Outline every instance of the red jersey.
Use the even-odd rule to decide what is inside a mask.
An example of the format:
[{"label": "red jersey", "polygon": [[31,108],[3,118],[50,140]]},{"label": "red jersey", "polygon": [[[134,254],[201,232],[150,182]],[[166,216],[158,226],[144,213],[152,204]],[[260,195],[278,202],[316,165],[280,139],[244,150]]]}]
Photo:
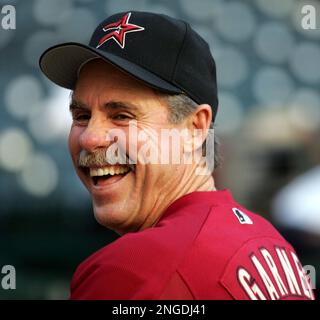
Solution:
[{"label": "red jersey", "polygon": [[293,248],[282,237],[271,224],[261,217],[248,211],[235,202],[228,191],[213,191],[211,192],[194,192],[181,197],[168,207],[156,226],[139,232],[127,234],[101,249],[87,259],[77,269],[71,282],[71,299],[207,299],[314,299],[310,283]]}]

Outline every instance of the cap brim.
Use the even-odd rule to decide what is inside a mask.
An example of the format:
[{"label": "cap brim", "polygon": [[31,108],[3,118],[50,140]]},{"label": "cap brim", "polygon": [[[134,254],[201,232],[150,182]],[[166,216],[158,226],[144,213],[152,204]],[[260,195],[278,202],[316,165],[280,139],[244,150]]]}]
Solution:
[{"label": "cap brim", "polygon": [[62,87],[69,89],[74,90],[80,69],[84,65],[91,60],[96,58],[100,58],[113,65],[125,72],[142,81],[152,87],[168,93],[182,93],[182,90],[138,65],[110,53],[84,45],[83,44],[70,42],[54,46],[46,50],[41,56],[39,60],[39,64],[42,71],[51,81]]}]

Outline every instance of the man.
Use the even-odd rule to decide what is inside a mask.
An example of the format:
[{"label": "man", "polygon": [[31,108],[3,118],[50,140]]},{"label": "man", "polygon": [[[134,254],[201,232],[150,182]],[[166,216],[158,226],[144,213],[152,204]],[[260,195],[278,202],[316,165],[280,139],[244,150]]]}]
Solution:
[{"label": "man", "polygon": [[[47,49],[40,59],[40,66],[45,75],[58,85],[73,90],[70,108],[73,120],[69,138],[70,153],[77,173],[92,196],[94,213],[98,223],[123,235],[119,239],[95,253],[80,265],[74,275],[71,286],[71,299],[313,299],[312,290],[294,250],[269,223],[236,204],[228,191],[216,191],[210,170],[199,154],[210,152],[210,128],[216,116],[218,104],[215,65],[207,43],[185,22],[162,15],[132,11],[113,15],[101,23],[94,32],[89,45],[66,43]],[[158,139],[164,131],[188,132],[179,136],[173,149],[164,149],[171,138]],[[167,154],[186,160],[164,162],[158,160]]]}]

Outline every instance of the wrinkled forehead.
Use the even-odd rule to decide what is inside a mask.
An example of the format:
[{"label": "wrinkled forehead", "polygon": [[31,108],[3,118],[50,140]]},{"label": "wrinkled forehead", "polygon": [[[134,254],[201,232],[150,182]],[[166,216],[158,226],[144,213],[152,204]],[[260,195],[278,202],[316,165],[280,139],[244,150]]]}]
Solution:
[{"label": "wrinkled forehead", "polygon": [[76,100],[85,103],[89,105],[94,103],[99,100],[99,103],[105,103],[110,100],[120,102],[131,102],[143,110],[147,109],[156,111],[156,109],[165,107],[167,110],[167,103],[164,98],[166,95],[148,86],[141,81],[136,79],[110,64],[100,59],[94,59],[83,65],[79,73],[79,75],[75,89],[71,96],[72,100]]}]

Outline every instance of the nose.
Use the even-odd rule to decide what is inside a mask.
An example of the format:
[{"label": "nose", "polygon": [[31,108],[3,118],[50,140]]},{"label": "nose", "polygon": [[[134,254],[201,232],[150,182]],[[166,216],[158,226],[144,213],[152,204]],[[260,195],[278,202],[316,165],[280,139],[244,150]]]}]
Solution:
[{"label": "nose", "polygon": [[106,148],[110,145],[111,141],[110,141],[108,133],[108,129],[106,125],[95,121],[90,121],[88,125],[84,131],[81,134],[79,141],[81,148],[89,152],[92,152],[100,148]]}]

